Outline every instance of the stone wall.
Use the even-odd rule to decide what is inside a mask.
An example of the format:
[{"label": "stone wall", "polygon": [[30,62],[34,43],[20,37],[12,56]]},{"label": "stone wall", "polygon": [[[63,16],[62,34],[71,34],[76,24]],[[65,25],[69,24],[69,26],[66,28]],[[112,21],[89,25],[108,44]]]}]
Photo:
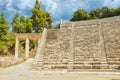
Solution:
[{"label": "stone wall", "polygon": [[40,70],[84,70],[92,70],[90,69],[99,70],[106,70],[104,69],[111,70],[119,70],[120,68],[120,16],[116,16],[118,17],[114,17],[97,20],[80,21],[76,22],[62,22],[61,27],[60,29],[47,30],[47,36],[45,41],[44,48],[42,53],[39,53],[40,56],[38,62],[42,62],[42,65],[37,64],[36,69],[39,69],[40,66],[41,67]]}]

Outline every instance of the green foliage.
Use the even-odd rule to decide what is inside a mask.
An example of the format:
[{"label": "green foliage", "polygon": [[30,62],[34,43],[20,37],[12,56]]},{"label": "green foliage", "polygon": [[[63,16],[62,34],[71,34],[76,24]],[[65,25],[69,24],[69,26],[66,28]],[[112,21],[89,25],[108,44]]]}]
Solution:
[{"label": "green foliage", "polygon": [[0,38],[2,38],[2,36],[6,35],[8,32],[8,24],[6,20],[5,21],[4,13],[3,13],[1,14],[0,15]]},{"label": "green foliage", "polygon": [[17,12],[13,18],[12,25],[13,26],[12,31],[16,33],[31,33],[32,31],[32,19],[29,17],[25,18],[24,16],[20,16],[20,18],[18,13]]},{"label": "green foliage", "polygon": [[0,55],[4,55],[13,54],[14,53],[15,41],[15,35],[9,33],[9,34],[3,36],[1,40],[0,38]]},{"label": "green foliage", "polygon": [[71,20],[72,21],[76,21],[85,20],[94,19],[107,18],[105,17],[119,16],[120,14],[120,7],[118,8],[116,8],[112,9],[114,8],[103,7],[102,8],[98,8],[94,10],[91,10],[89,13],[84,11],[85,10],[80,10],[80,9],[74,12],[73,17]]},{"label": "green foliage", "polygon": [[101,10],[99,9],[94,9],[96,10],[92,10],[90,11],[91,19],[96,19],[100,18],[100,16]]},{"label": "green foliage", "polygon": [[26,28],[25,31],[26,29],[26,33],[31,33],[32,31],[32,20],[29,16],[27,19],[26,17],[26,26],[25,24]]},{"label": "green foliage", "polygon": [[73,21],[86,20],[90,19],[90,15],[86,12],[83,10],[79,10],[81,9],[77,10],[73,15],[73,18],[70,20]]},{"label": "green foliage", "polygon": [[15,42],[15,36],[13,34],[9,33],[8,32],[8,27],[9,27],[7,22],[4,16],[4,13],[3,13],[1,14],[0,15],[0,55],[4,55],[13,54]]},{"label": "green foliage", "polygon": [[[45,25],[51,26],[52,20],[51,16],[49,15],[51,14],[45,11],[42,11],[40,8],[41,4],[40,4],[39,0],[36,0],[36,3],[33,9],[32,10],[32,16],[28,17],[20,16],[18,15],[20,14],[16,13],[13,18],[11,25],[12,23],[12,32],[17,33],[29,33],[33,32],[34,29],[34,32],[39,33],[37,32],[42,32],[44,28]],[[0,15],[0,55],[5,55],[12,54],[14,53],[15,43],[15,35],[14,35],[10,33],[8,33],[8,26],[9,28],[7,21],[6,21],[3,13],[1,14]],[[36,41],[32,41],[31,39],[30,44],[30,49],[31,49],[35,48],[36,44]],[[25,45],[25,41],[20,41],[21,45],[19,46],[22,46],[24,49]]]},{"label": "green foliage", "polygon": [[19,23],[20,25],[19,18],[18,20],[19,15],[20,14],[16,13],[13,18],[12,25],[12,31],[15,32],[19,32]]},{"label": "green foliage", "polygon": [[19,22],[20,20],[20,24],[19,27],[20,33],[25,33],[26,31],[26,20],[24,16],[21,16]]},{"label": "green foliage", "polygon": [[14,15],[12,23],[13,29],[12,27],[13,32],[18,33],[29,33],[33,32],[37,33],[42,32],[45,26],[51,26],[52,20],[51,15],[50,17],[50,13],[47,12],[40,9],[41,4],[40,4],[39,0],[36,0],[36,3],[33,9],[32,10],[32,16],[30,17],[25,18],[24,16],[19,16],[19,14],[17,13]]},{"label": "green foliage", "polygon": [[32,17],[30,18],[34,21],[32,22],[33,30],[37,33],[42,32],[44,28],[44,26],[50,26],[51,22],[52,24],[52,19],[50,15],[51,14],[47,12],[40,9],[40,5],[39,0],[36,0],[36,3],[33,9],[32,10]]},{"label": "green foliage", "polygon": [[20,17],[19,19],[19,15],[20,14],[16,13],[13,18],[12,25],[13,26],[12,31],[18,33],[25,33],[26,31],[25,24],[26,26],[26,21],[24,16],[20,16]]},{"label": "green foliage", "polygon": [[37,41],[33,40],[30,40],[30,50],[35,48],[37,45]]},{"label": "green foliage", "polygon": [[118,8],[113,9],[113,14],[114,12],[113,16],[117,16],[120,15],[120,7]]},{"label": "green foliage", "polygon": [[111,17],[113,13],[112,14],[112,9],[111,9],[107,7],[102,7],[100,17],[101,18]]}]

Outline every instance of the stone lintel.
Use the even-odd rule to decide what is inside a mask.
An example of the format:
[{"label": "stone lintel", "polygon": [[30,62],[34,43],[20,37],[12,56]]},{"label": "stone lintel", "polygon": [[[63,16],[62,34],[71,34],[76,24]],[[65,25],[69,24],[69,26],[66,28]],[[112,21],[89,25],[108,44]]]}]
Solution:
[{"label": "stone lintel", "polygon": [[20,40],[26,40],[27,38],[31,40],[37,40],[42,37],[40,36],[43,34],[39,33],[19,33],[21,34],[16,34],[16,37]]}]

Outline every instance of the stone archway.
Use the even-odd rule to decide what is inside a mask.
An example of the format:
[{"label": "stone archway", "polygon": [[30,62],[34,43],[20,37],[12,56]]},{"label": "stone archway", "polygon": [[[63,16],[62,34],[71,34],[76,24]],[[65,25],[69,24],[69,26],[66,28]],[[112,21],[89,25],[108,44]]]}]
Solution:
[{"label": "stone archway", "polygon": [[15,49],[15,58],[18,58],[19,54],[19,40],[25,40],[25,58],[29,58],[29,40],[37,40],[38,41],[41,37],[42,34],[40,33],[24,33],[22,34],[16,34],[16,38]]}]

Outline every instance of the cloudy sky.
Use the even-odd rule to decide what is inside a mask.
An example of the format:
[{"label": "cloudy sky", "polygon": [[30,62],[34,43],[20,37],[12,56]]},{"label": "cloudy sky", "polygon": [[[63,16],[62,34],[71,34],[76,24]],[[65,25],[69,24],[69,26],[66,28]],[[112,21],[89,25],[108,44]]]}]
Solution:
[{"label": "cloudy sky", "polygon": [[[54,25],[58,23],[59,23],[60,19],[64,20],[62,21],[68,21],[71,17],[72,19],[72,15],[74,11],[75,12],[78,9],[83,9],[89,12],[90,10],[103,7],[103,6],[107,6],[111,8],[113,8],[120,7],[120,0],[41,0],[42,8],[42,10],[49,11],[47,12],[51,13],[51,15],[53,19],[54,22],[53,23]],[[31,10],[33,7],[35,3],[35,0],[0,0],[0,13],[3,12],[5,13],[5,16],[8,22],[11,23],[12,18],[15,13],[17,12],[21,15],[27,16],[26,17],[31,15]]]}]

